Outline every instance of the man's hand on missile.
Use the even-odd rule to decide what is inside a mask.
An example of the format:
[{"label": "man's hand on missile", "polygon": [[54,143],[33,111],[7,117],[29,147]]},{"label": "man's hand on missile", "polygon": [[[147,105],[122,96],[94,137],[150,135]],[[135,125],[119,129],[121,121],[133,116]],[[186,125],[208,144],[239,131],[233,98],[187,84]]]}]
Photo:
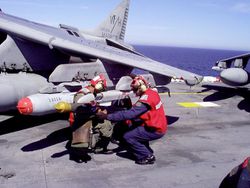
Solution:
[{"label": "man's hand on missile", "polygon": [[104,120],[102,119],[107,119],[107,110],[103,110],[99,109],[96,114],[96,115],[98,118]]}]

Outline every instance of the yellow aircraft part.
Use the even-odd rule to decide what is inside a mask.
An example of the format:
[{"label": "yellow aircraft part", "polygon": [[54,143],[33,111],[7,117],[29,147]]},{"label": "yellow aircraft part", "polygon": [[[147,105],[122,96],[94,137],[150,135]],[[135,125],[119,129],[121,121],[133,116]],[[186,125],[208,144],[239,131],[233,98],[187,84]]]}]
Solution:
[{"label": "yellow aircraft part", "polygon": [[70,112],[72,109],[72,107],[70,103],[64,102],[60,102],[55,105],[54,106],[57,112],[62,113]]}]

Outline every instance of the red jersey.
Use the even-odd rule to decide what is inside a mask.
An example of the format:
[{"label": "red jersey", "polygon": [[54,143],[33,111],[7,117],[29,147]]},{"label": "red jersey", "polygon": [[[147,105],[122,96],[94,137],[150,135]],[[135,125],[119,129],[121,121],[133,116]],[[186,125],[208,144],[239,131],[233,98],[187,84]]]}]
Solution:
[{"label": "red jersey", "polygon": [[150,106],[150,110],[140,116],[140,119],[142,119],[147,127],[155,129],[157,132],[164,133],[167,131],[167,121],[165,115],[164,109],[159,94],[155,91],[149,88],[145,92],[140,98],[139,101],[140,102],[144,103]]},{"label": "red jersey", "polygon": [[250,157],[249,157],[245,159],[241,166],[243,167],[241,168],[247,168],[247,169],[250,174]]}]

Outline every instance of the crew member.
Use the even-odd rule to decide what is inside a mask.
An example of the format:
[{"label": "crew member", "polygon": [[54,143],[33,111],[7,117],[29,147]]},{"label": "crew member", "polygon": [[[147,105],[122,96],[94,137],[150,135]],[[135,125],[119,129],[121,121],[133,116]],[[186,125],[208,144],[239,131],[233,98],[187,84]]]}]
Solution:
[{"label": "crew member", "polygon": [[[111,136],[109,131],[113,132],[112,131],[112,126],[110,122],[105,120],[104,122],[99,122],[94,119],[97,108],[95,100],[95,96],[106,89],[107,83],[105,77],[101,74],[92,79],[89,84],[89,85],[85,87],[78,91],[74,97],[74,103],[70,104],[65,102],[58,103],[56,107],[57,111],[62,113],[63,112],[70,112],[69,120],[72,130],[72,139],[69,150],[70,155],[70,159],[80,163],[85,162],[91,159],[88,153],[90,147],[91,149],[96,142],[92,140],[92,135],[90,135],[92,128],[96,130],[103,137],[103,141],[106,143],[105,145],[101,144],[103,150],[107,149],[107,139],[104,138]],[[77,102],[80,98],[87,95],[94,100],[87,104],[81,104]],[[99,125],[96,127],[95,129],[95,125]]]},{"label": "crew member", "polygon": [[146,80],[141,76],[136,76],[133,80],[131,84],[131,88],[138,97],[139,95],[139,100],[128,110],[119,111],[114,113],[108,114],[105,112],[98,112],[97,115],[100,119],[105,119],[116,122],[126,120],[130,120],[130,125],[129,131],[124,134],[124,138],[126,142],[128,147],[128,151],[130,151],[134,154],[135,158],[135,163],[140,165],[149,164],[153,164],[156,160],[152,149],[149,145],[149,141],[155,140],[160,138],[166,133],[167,129],[167,122],[164,111],[163,105],[160,98],[159,94],[154,90],[150,88]]},{"label": "crew member", "polygon": [[232,169],[230,173],[224,178],[219,187],[220,188],[250,188],[250,157],[249,157],[245,159],[244,162]]}]

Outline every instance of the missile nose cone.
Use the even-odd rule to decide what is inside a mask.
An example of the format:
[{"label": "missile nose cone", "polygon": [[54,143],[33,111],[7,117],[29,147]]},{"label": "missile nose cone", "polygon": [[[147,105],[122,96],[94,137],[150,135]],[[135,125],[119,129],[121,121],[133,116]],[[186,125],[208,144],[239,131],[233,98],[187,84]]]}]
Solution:
[{"label": "missile nose cone", "polygon": [[33,106],[31,100],[28,98],[23,98],[21,99],[20,99],[18,103],[17,108],[20,114],[27,115],[31,114],[33,111]]},{"label": "missile nose cone", "polygon": [[54,108],[55,108],[57,112],[62,113],[68,112],[71,111],[71,104],[66,102],[61,102],[57,103],[55,106],[54,104]]}]

